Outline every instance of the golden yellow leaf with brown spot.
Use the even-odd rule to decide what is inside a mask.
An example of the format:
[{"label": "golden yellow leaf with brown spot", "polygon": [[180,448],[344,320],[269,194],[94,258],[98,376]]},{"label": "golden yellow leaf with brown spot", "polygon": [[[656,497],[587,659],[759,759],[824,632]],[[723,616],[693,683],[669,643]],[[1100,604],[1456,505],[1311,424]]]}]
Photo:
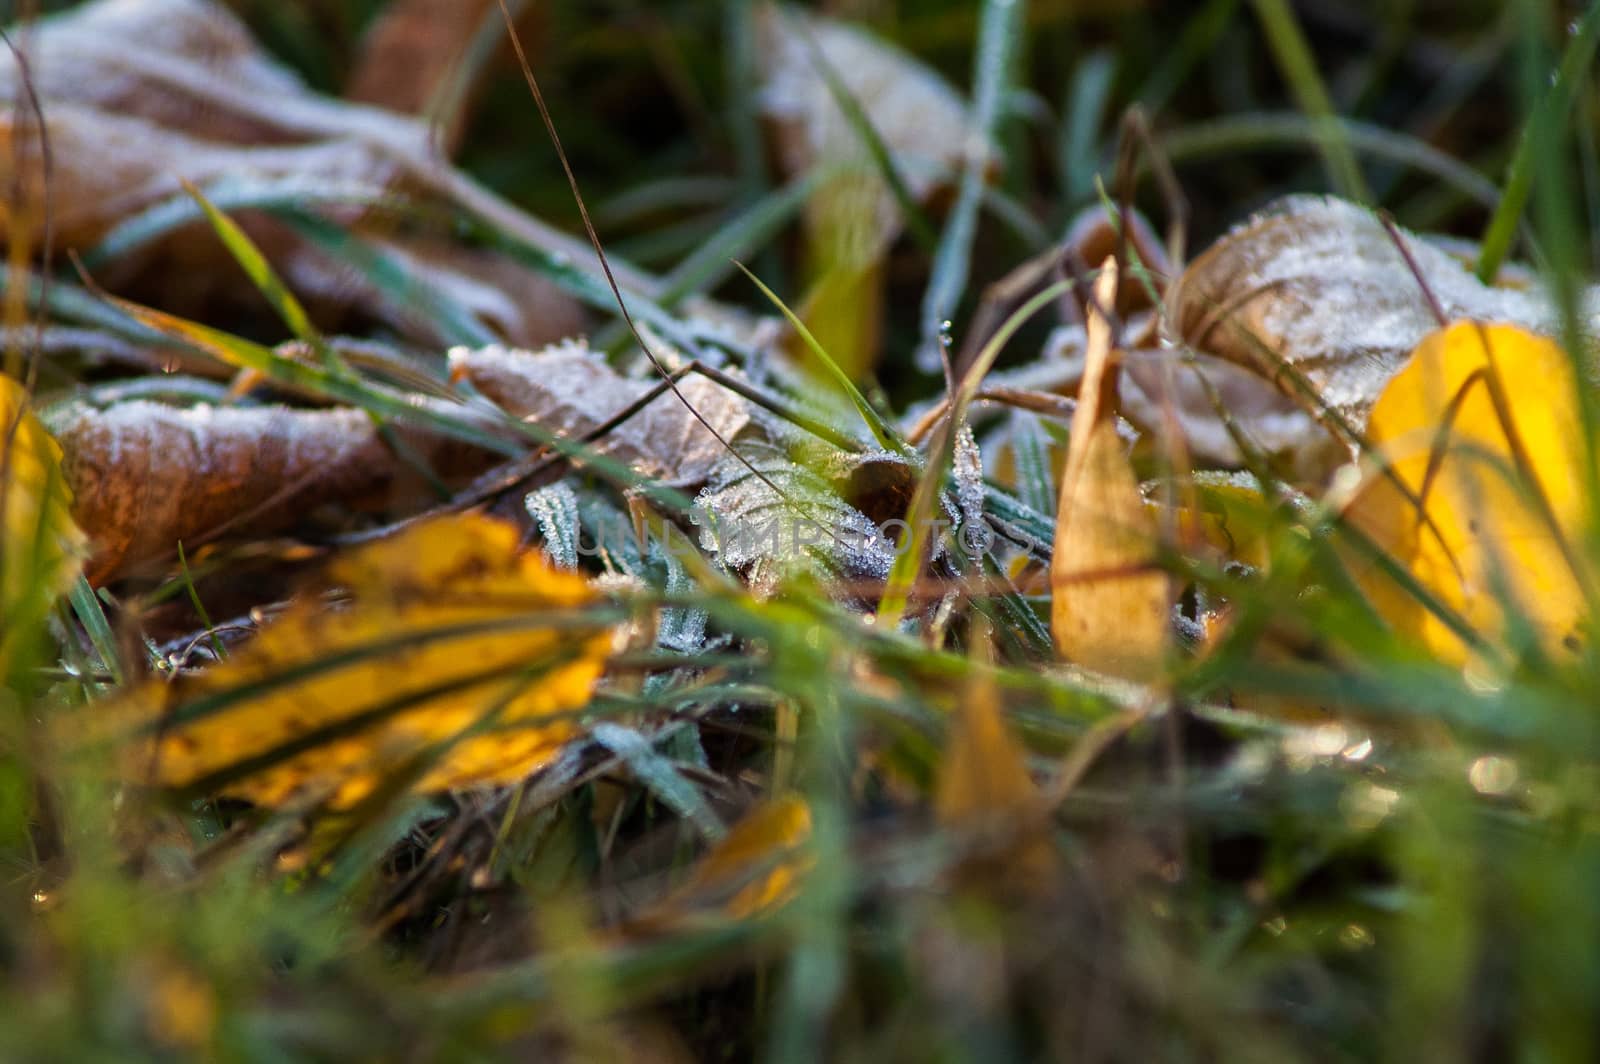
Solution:
[{"label": "golden yellow leaf with brown spot", "polygon": [[224,663],[170,683],[154,679],[108,705],[90,707],[93,737],[123,742],[125,771],[135,780],[162,787],[217,791],[268,806],[324,797],[335,808],[348,808],[379,788],[388,775],[422,759],[414,788],[424,792],[517,782],[544,765],[582,730],[574,714],[588,701],[611,645],[611,629],[589,610],[600,597],[585,577],[551,569],[536,552],[518,552],[516,528],[480,515],[459,515],[432,520],[337,558],[326,571],[330,582],[350,590],[354,602],[341,609],[315,597],[304,597]]}]

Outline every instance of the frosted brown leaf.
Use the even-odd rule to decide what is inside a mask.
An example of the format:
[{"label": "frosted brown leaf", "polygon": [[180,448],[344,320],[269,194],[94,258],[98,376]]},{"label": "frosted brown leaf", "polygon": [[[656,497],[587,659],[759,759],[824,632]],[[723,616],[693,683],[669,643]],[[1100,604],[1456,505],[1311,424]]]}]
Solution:
[{"label": "frosted brown leaf", "polygon": [[[849,164],[877,175],[867,146],[839,106],[818,61],[818,55],[862,109],[891,156],[899,174],[914,199],[925,200],[952,176],[969,153],[989,151],[962,97],[930,68],[862,29],[770,2],[759,7],[756,22],[763,81],[757,103],[773,128],[779,158],[787,174],[799,174],[820,163]],[[888,188],[876,180],[873,189],[881,233],[892,235],[899,227],[898,209]]]},{"label": "frosted brown leaf", "polygon": [[[125,219],[182,197],[180,178],[205,188],[224,185],[292,200],[313,195],[354,205],[376,203],[393,193],[454,201],[506,231],[581,263],[593,260],[587,247],[505,204],[436,157],[425,121],[321,96],[258,47],[236,15],[206,0],[101,0],[40,21],[19,38],[45,119],[42,137],[22,99],[16,58],[6,49],[0,55],[0,170],[21,178],[23,201],[42,211],[46,142],[51,153],[51,206],[57,246],[88,251]],[[391,240],[388,247],[430,284],[438,283],[473,311],[495,307],[483,320],[511,342],[534,346],[570,334],[585,324],[577,305],[537,273],[483,250],[412,247],[409,237]],[[248,289],[213,233],[194,223],[96,269],[101,281],[117,288],[139,280],[161,289],[164,309],[197,317],[216,296]],[[441,342],[409,308],[393,305],[265,215],[249,214],[241,221],[272,262],[323,317],[352,308],[379,318],[425,342]],[[346,229],[364,222],[364,206],[320,207]],[[624,286],[648,287],[638,275],[620,269]],[[183,285],[161,285],[172,274],[184,277]]]},{"label": "frosted brown leaf", "polygon": [[[1188,267],[1168,297],[1172,325],[1181,341],[1255,370],[1314,411],[1324,405],[1362,431],[1374,400],[1422,338],[1439,325],[1417,278],[1377,216],[1365,208],[1334,198],[1299,196],[1287,198],[1222,238]],[[1446,317],[1508,322],[1545,332],[1555,324],[1549,302],[1539,292],[1480,284],[1460,258],[1428,239],[1402,231],[1400,236]],[[1315,395],[1305,396],[1286,369],[1302,377]]]}]

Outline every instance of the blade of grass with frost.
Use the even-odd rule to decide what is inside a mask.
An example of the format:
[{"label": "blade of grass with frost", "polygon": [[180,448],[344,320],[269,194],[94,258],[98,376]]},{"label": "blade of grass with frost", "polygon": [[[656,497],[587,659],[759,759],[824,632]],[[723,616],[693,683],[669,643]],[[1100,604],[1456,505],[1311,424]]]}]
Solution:
[{"label": "blade of grass with frost", "polygon": [[[1172,164],[1234,155],[1242,151],[1283,149],[1292,146],[1318,147],[1323,139],[1316,122],[1300,114],[1247,113],[1192,124],[1161,133],[1160,145]],[[1503,200],[1497,187],[1478,171],[1413,136],[1355,120],[1335,118],[1349,147],[1371,157],[1399,164],[1442,181],[1480,205],[1493,208]],[[1148,173],[1148,163],[1141,159],[1138,173]]]},{"label": "blade of grass with frost", "polygon": [[921,571],[927,531],[933,515],[935,503],[954,453],[955,427],[960,425],[982,381],[1006,344],[1027,320],[1071,288],[1071,282],[1057,281],[1033,296],[1009,316],[981,350],[961,380],[936,439],[938,445],[931,454],[909,505],[906,519],[909,541],[897,554],[877,609],[878,622],[891,631],[904,616],[911,592]]},{"label": "blade of grass with frost", "polygon": [[1359,166],[1345,138],[1330,97],[1296,17],[1287,0],[1251,0],[1280,71],[1301,108],[1314,123],[1333,187],[1345,198],[1368,204],[1371,195]]},{"label": "blade of grass with frost", "polygon": [[737,262],[765,245],[794,218],[819,183],[820,171],[812,170],[765,194],[715,231],[711,238],[666,274],[660,304],[670,310],[688,296],[713,287],[729,276]]},{"label": "blade of grass with frost", "polygon": [[[769,245],[772,238],[796,216],[820,181],[823,170],[813,169],[762,196],[725,224],[717,227],[711,237],[663,277],[660,306],[672,311],[686,298],[714,287],[729,275],[739,260]],[[625,326],[619,320],[606,328],[594,341],[594,346],[610,355],[617,353],[632,339]]]},{"label": "blade of grass with frost", "polygon": [[[464,223],[467,231],[487,245],[548,280],[556,287],[594,309],[613,315],[619,314],[616,298],[602,277],[578,268],[571,257],[518,239],[514,236],[483,228],[479,223],[469,220]],[[655,299],[631,290],[625,290],[628,309],[633,316],[660,332],[663,337],[692,357],[698,357],[697,347],[680,322]],[[652,290],[659,291],[661,284],[659,279],[652,278]]]},{"label": "blade of grass with frost", "polygon": [[651,216],[663,213],[677,214],[725,207],[730,203],[736,184],[725,176],[667,176],[648,180],[622,191],[594,207],[593,217],[598,227],[628,227],[647,223]]},{"label": "blade of grass with frost", "polygon": [[[425,103],[420,116],[428,125],[437,141],[440,130],[452,130],[462,122],[469,106],[475,86],[481,86],[486,72],[500,53],[504,35],[502,17],[496,5],[484,5],[471,36],[452,62],[448,76],[440,80]],[[522,16],[531,0],[506,0],[513,20]]]},{"label": "blade of grass with frost", "polygon": [[757,6],[746,0],[723,0],[721,23],[725,61],[723,72],[729,138],[732,144],[742,200],[750,200],[766,191],[767,177],[764,142],[756,100],[758,93],[756,37],[753,16]]},{"label": "blade of grass with frost", "polygon": [[1021,501],[1037,512],[1047,512],[1054,504],[1053,482],[1055,478],[1050,454],[1052,443],[1043,419],[1040,415],[1024,411],[1014,411],[1012,417],[1010,440],[1016,472],[1015,481]]},{"label": "blade of grass with frost", "polygon": [[1030,255],[1042,254],[1051,246],[1054,238],[1051,232],[1035,218],[1033,211],[1027,204],[998,188],[985,185],[983,189],[981,205],[991,216],[1011,230]]},{"label": "blade of grass with frost", "polygon": [[354,233],[342,229],[313,214],[292,207],[271,212],[302,237],[335,260],[351,268],[381,293],[393,306],[424,315],[428,323],[448,344],[480,347],[496,343],[500,338],[472,314],[438,287],[424,283],[404,265],[382,249]]},{"label": "blade of grass with frost", "polygon": [[1016,589],[991,552],[986,552],[978,561],[982,574],[993,583],[1007,589],[999,593],[973,597],[973,607],[989,619],[995,625],[998,637],[1016,643],[1026,659],[1049,659],[1053,649],[1051,633],[1034,610]]},{"label": "blade of grass with frost", "polygon": [[912,454],[912,450],[881,417],[844,371],[832,359],[801,320],[783,303],[781,299],[746,267],[736,262],[735,264],[779,310],[809,349],[842,389],[857,409],[879,446],[885,450],[904,455]]},{"label": "blade of grass with frost", "polygon": [[720,211],[705,211],[655,227],[614,241],[612,245],[618,253],[627,255],[630,260],[649,263],[671,263],[706,243],[722,222],[723,216]]},{"label": "blade of grass with frost", "polygon": [[1093,52],[1080,63],[1071,81],[1065,106],[1066,114],[1058,140],[1057,163],[1063,186],[1063,197],[1067,205],[1078,203],[1092,194],[1095,176],[1101,163],[1100,132],[1104,122],[1107,101],[1116,72],[1116,54],[1103,48]]},{"label": "blade of grass with frost", "polygon": [[919,368],[929,372],[940,364],[939,345],[946,326],[966,290],[989,154],[1012,82],[1026,4],[1013,0],[985,0],[980,17],[974,65],[976,144],[968,146],[956,201],[950,212],[935,254],[921,309],[921,338],[917,356]]},{"label": "blade of grass with frost", "polygon": [[699,789],[680,771],[676,762],[655,749],[655,740],[630,727],[610,722],[603,722],[592,727],[591,737],[623,761],[652,794],[695,827],[704,840],[714,843],[726,835],[727,829]]},{"label": "blade of grass with frost", "polygon": [[[370,413],[415,424],[509,457],[521,457],[526,449],[517,440],[481,428],[482,419],[454,419],[438,408],[416,403],[412,397],[376,386],[357,377],[332,374],[324,368],[288,359],[273,350],[216,329],[106,294],[104,298],[135,320],[181,340],[229,365],[256,370],[271,379],[360,407]],[[498,409],[461,408],[492,417],[504,430],[578,461],[611,483],[638,490],[672,510],[688,511],[694,502],[679,490],[643,477],[624,464],[578,441],[554,434],[534,423],[515,418]]]},{"label": "blade of grass with frost", "polygon": [[891,192],[911,233],[924,252],[933,253],[939,244],[934,228],[916,201],[894,161],[892,153],[861,104],[839,76],[808,29],[794,12],[785,10],[783,14],[789,25],[789,29],[804,42],[814,67],[821,76],[846,122],[867,150],[877,170]]},{"label": "blade of grass with frost", "polygon": [[[207,199],[219,210],[228,211],[255,209],[333,207],[356,207],[405,218],[422,218],[449,213],[425,208],[383,186],[357,182],[322,184],[310,187],[300,178],[272,180],[233,179],[209,183],[204,190]],[[136,252],[189,225],[204,220],[205,212],[188,194],[180,194],[127,216],[113,227],[81,258],[91,269]]]},{"label": "blade of grass with frost", "polygon": [[1536,164],[1544,164],[1542,155],[1570,111],[1579,85],[1586,84],[1586,75],[1600,39],[1600,5],[1591,4],[1569,38],[1553,81],[1528,120],[1510,164],[1504,193],[1483,235],[1476,273],[1480,281],[1491,284],[1508,253],[1534,185]]}]

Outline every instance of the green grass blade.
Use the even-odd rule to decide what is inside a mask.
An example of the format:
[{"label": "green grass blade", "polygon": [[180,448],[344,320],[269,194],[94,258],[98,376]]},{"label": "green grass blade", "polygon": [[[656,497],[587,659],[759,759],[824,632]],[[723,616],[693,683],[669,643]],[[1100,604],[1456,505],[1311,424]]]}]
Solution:
[{"label": "green grass blade", "polygon": [[[1324,141],[1324,128],[1305,116],[1292,113],[1245,113],[1193,124],[1162,133],[1159,143],[1172,165],[1233,155],[1245,151],[1308,147],[1319,148]],[[1476,170],[1414,136],[1347,119],[1334,119],[1344,140],[1354,151],[1400,165],[1444,182],[1472,200],[1492,209],[1501,201],[1500,189]],[[1140,174],[1148,172],[1148,165],[1141,161]]]},{"label": "green grass blade", "polygon": [[1077,204],[1093,195],[1095,175],[1103,157],[1099,145],[1110,92],[1115,78],[1117,62],[1115,53],[1101,48],[1090,54],[1079,66],[1072,79],[1068,98],[1064,104],[1065,117],[1059,138],[1057,163],[1067,204]]},{"label": "green grass blade", "polygon": [[[204,190],[207,200],[220,211],[295,209],[303,211],[323,207],[352,207],[402,218],[439,216],[448,218],[448,213],[425,208],[382,185],[356,181],[319,184],[310,188],[302,178],[259,179],[231,178],[206,184]],[[103,236],[98,243],[80,257],[91,270],[148,247],[183,228],[206,220],[206,211],[186,193],[162,201],[122,219]]]},{"label": "green grass blade", "polygon": [[974,396],[1003,348],[1028,319],[1072,288],[1069,281],[1058,281],[1037,293],[1011,314],[980,351],[958,386],[948,414],[937,437],[937,446],[920,478],[905,519],[911,541],[897,555],[878,604],[879,623],[892,630],[904,616],[912,590],[921,572],[924,552],[937,498],[954,453],[955,427],[961,425]]},{"label": "green grass blade", "polygon": [[1280,70],[1301,108],[1315,125],[1332,184],[1342,196],[1365,203],[1370,202],[1371,196],[1362,172],[1337,120],[1337,115],[1304,35],[1287,0],[1252,0]]},{"label": "green grass blade", "polygon": [[[957,197],[940,238],[921,308],[921,335],[916,364],[925,372],[934,372],[941,363],[939,345],[966,289],[989,158],[986,151],[970,151],[963,167]],[[1012,84],[1026,4],[1015,0],[986,0],[981,11],[974,65],[974,118],[981,144],[994,144],[1004,104]]]},{"label": "green grass blade", "polygon": [[321,346],[321,337],[302,304],[277,275],[257,246],[231,218],[214,206],[197,186],[185,181],[184,190],[198,203],[220,240],[295,337],[309,344]]},{"label": "green grass blade", "polygon": [[116,684],[122,685],[125,675],[121,662],[116,639],[98,598],[86,579],[80,576],[69,593],[69,599],[73,612],[83,627],[93,647]]},{"label": "green grass blade", "polygon": [[1477,271],[1478,278],[1486,283],[1491,282],[1508,254],[1533,187],[1536,163],[1540,163],[1549,142],[1570,111],[1576,94],[1593,59],[1597,43],[1600,39],[1600,5],[1591,4],[1569,39],[1553,82],[1531,116],[1516,149],[1507,176],[1505,192],[1484,233]]},{"label": "green grass blade", "polygon": [[849,377],[825,351],[802,321],[787,307],[779,297],[748,269],[741,264],[734,263],[748,277],[785,317],[820,363],[851,400],[879,446],[886,450],[904,454],[911,454],[911,449],[899,435],[881,417]]},{"label": "green grass blade", "polygon": [[423,317],[430,328],[449,344],[480,346],[496,343],[500,338],[469,311],[437,286],[428,284],[405,265],[356,233],[341,228],[301,209],[287,208],[272,212],[302,237],[332,258],[350,267],[372,285],[394,306]]}]

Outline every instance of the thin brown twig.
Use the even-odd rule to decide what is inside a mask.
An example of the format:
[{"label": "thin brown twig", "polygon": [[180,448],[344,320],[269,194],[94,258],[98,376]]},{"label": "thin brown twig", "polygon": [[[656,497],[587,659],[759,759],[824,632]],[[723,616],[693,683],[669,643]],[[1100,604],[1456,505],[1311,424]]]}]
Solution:
[{"label": "thin brown twig", "polygon": [[[669,385],[673,393],[689,412],[726,450],[788,506],[799,511],[799,505],[736,449],[695,407],[684,395],[669,371],[645,341],[620,290],[582,194],[574,172],[562,145],[550,111],[527,58],[506,0],[497,0],[520,69],[556,153],[573,196],[583,225],[624,322],[648,360]],[[829,529],[830,537],[838,539]]]}]

